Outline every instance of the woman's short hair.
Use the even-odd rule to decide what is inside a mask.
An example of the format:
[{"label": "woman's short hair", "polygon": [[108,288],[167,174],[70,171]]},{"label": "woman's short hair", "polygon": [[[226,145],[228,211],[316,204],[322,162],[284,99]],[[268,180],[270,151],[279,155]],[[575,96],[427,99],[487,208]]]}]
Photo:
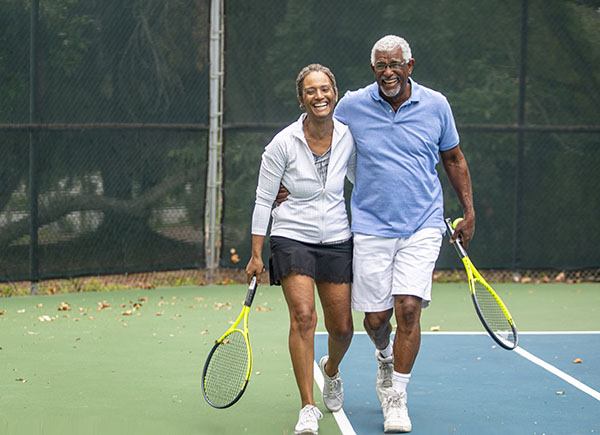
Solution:
[{"label": "woman's short hair", "polygon": [[313,63],[315,64],[310,64],[304,67],[299,73],[296,80],[296,86],[298,98],[302,99],[303,87],[303,83],[306,76],[312,72],[321,72],[327,75],[331,83],[334,90],[336,96],[338,95],[338,91],[334,74],[332,73],[330,69],[318,63]]}]

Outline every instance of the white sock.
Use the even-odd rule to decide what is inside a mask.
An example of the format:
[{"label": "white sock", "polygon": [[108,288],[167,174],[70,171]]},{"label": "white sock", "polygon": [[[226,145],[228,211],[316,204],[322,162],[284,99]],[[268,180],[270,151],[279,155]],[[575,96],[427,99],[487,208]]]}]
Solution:
[{"label": "white sock", "polygon": [[393,344],[391,340],[390,340],[386,348],[382,349],[378,349],[379,353],[382,358],[387,358],[392,355],[393,355]]},{"label": "white sock", "polygon": [[411,374],[404,374],[394,371],[393,374],[392,387],[395,391],[399,393],[406,392],[407,386],[410,380]]}]

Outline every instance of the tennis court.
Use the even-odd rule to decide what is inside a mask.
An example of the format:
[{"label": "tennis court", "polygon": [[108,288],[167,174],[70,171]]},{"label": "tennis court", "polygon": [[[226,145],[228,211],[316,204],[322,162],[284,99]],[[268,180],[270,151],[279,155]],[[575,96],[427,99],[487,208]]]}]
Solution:
[{"label": "tennis court", "polygon": [[[199,381],[204,360],[212,344],[238,315],[246,292],[245,285],[230,285],[4,298],[0,300],[0,431],[4,434],[150,434],[167,433],[212,434],[292,434],[300,404],[287,348],[287,310],[279,287],[260,287],[250,316],[250,331],[254,356],[253,373],[248,390],[235,407],[217,411],[204,402]],[[422,328],[426,332],[409,390],[409,405],[415,434],[444,433],[599,433],[600,334],[574,331],[600,331],[600,284],[558,285],[497,284],[499,291],[511,309],[521,331],[548,331],[552,333],[521,334],[521,351],[514,353],[495,348],[492,339],[480,333],[481,329],[463,284],[434,284],[434,304],[423,313]],[[355,314],[356,335],[342,367],[347,399],[343,410],[350,426],[339,426],[333,414],[324,412],[319,433],[382,433],[380,412],[374,389],[375,365],[372,346],[362,331],[362,316]],[[520,352],[525,350],[590,388],[590,394],[526,358]],[[321,323],[316,341],[316,356],[324,354],[324,329]]]}]

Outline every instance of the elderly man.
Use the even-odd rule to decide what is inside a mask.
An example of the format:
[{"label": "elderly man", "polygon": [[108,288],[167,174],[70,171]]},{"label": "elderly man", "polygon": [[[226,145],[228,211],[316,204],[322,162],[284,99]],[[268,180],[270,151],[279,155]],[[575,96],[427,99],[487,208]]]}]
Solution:
[{"label": "elderly man", "polygon": [[[462,206],[464,220],[457,225],[452,242],[459,236],[466,247],[474,234],[475,220],[470,177],[467,164],[459,145],[459,139],[450,105],[442,94],[419,84],[410,77],[415,64],[409,44],[397,35],[387,35],[375,43],[371,53],[371,65],[376,82],[358,90],[347,92],[336,107],[335,117],[349,127],[355,139],[357,150],[356,179],[351,199],[352,229],[354,239],[352,308],[365,313],[364,326],[375,347],[378,370],[376,389],[383,411],[385,432],[411,432],[412,426],[408,413],[406,388],[419,350],[421,337],[420,322],[421,310],[431,302],[432,273],[438,257],[444,231],[442,191],[436,168],[440,155],[445,170]],[[390,340],[392,330],[391,319],[394,314],[397,325],[394,341]]]}]

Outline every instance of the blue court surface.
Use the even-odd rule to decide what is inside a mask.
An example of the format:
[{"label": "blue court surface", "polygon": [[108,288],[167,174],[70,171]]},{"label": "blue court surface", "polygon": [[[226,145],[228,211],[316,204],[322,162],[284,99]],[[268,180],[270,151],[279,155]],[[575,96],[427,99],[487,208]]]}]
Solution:
[{"label": "blue court surface", "polygon": [[[519,337],[519,348],[510,352],[499,347],[486,334],[436,333],[423,333],[421,348],[408,389],[408,407],[414,435],[451,434],[600,434],[600,333],[522,333]],[[377,365],[374,355],[374,347],[366,334],[355,334],[352,344],[341,365],[345,394],[344,410],[334,414],[343,434],[371,435],[383,433],[383,418],[375,390]],[[315,357],[318,361],[327,351],[327,334],[316,336]]]}]

